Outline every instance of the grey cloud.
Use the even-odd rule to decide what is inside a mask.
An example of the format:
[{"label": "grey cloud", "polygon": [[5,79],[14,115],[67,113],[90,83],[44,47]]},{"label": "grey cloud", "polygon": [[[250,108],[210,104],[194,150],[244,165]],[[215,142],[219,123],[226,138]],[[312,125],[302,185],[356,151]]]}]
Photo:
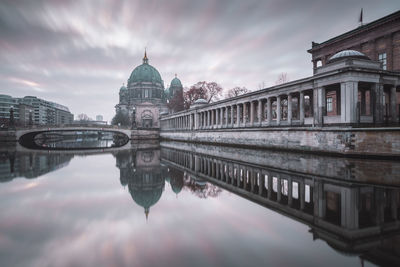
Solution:
[{"label": "grey cloud", "polygon": [[[200,80],[216,81],[226,88],[242,85],[255,90],[260,83],[273,84],[278,72],[286,70],[291,80],[311,75],[310,55],[306,51],[311,45],[311,41],[320,42],[356,27],[359,10],[363,6],[365,21],[371,21],[395,11],[400,8],[398,1],[322,1],[310,0],[302,1],[276,0],[266,1],[258,0],[186,1],[182,0],[162,1],[149,0],[136,1],[1,1],[0,6],[0,92],[13,95],[33,94],[68,105],[75,114],[84,112],[92,116],[100,112],[109,120],[114,112],[113,108],[118,99],[118,87],[126,81],[134,67],[141,63],[144,47],[147,46],[151,64],[158,69],[167,86],[176,72],[186,87]],[[14,83],[16,79],[32,81],[41,85],[45,91],[37,92],[28,86]]]}]

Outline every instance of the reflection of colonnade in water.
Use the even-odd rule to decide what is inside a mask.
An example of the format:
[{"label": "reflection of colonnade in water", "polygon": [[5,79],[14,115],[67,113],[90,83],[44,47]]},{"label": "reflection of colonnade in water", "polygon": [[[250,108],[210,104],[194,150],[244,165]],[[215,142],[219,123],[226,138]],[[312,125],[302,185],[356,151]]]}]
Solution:
[{"label": "reflection of colonnade in water", "polygon": [[[162,147],[162,162],[178,167],[189,175],[208,180],[227,190],[267,207],[310,226],[315,238],[321,238],[336,249],[343,250],[347,252],[361,252],[377,245],[384,236],[400,232],[400,189],[392,187],[377,186],[347,181],[334,180],[321,176],[313,176],[293,173],[248,163],[225,159],[205,154],[200,154],[189,151],[180,150],[169,147]],[[400,242],[399,238],[395,242]]]}]

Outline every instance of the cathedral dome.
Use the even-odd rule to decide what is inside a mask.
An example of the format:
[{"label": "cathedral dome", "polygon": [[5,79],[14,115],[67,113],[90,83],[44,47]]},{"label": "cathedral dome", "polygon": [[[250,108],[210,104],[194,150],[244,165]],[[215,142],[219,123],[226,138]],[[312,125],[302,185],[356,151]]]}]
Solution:
[{"label": "cathedral dome", "polygon": [[120,91],[124,91],[127,90],[127,87],[123,84],[120,89]]},{"label": "cathedral dome", "polygon": [[171,82],[171,85],[169,86],[174,87],[182,87],[182,82],[181,84],[180,78],[179,80],[176,76]]},{"label": "cathedral dome", "polygon": [[136,67],[132,72],[129,79],[129,83],[136,83],[145,82],[158,83],[162,85],[162,81],[161,76],[157,69],[152,66],[148,63],[148,59],[146,53],[143,59],[143,64]]}]

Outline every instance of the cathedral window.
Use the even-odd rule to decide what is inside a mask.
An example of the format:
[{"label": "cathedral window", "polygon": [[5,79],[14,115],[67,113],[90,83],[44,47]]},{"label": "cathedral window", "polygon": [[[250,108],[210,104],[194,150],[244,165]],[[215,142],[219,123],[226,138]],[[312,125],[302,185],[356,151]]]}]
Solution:
[{"label": "cathedral window", "polygon": [[149,94],[148,89],[145,89],[144,92],[144,98],[148,98],[149,96]]}]

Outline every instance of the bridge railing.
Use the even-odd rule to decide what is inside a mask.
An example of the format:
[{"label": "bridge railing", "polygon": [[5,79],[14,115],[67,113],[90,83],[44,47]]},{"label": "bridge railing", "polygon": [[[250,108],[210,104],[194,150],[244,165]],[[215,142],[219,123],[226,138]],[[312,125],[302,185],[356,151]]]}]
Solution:
[{"label": "bridge railing", "polygon": [[37,129],[43,129],[62,128],[87,128],[100,129],[98,128],[105,129],[115,129],[128,130],[131,128],[129,127],[124,127],[113,125],[99,125],[93,124],[87,123],[89,124],[70,124],[50,125],[41,125],[23,126],[19,126],[14,129],[18,130],[22,130]]}]

